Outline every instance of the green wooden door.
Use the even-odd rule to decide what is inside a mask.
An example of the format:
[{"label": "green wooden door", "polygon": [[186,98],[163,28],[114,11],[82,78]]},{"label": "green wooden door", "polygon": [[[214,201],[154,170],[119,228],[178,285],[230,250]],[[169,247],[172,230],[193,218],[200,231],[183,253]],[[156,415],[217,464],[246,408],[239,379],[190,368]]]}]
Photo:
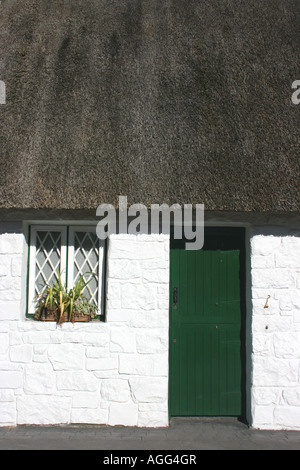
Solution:
[{"label": "green wooden door", "polygon": [[206,231],[204,249],[196,251],[187,251],[181,246],[171,246],[170,257],[171,278],[170,289],[170,416],[190,416],[235,415],[240,416],[242,412],[242,345],[241,341],[242,325],[241,308],[242,304],[241,273],[242,239],[240,231],[211,229]]}]

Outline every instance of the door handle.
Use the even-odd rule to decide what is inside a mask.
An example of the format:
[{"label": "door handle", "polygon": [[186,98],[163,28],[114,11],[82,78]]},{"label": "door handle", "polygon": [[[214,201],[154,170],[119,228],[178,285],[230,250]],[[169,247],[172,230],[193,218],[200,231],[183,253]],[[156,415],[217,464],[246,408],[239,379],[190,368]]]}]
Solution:
[{"label": "door handle", "polygon": [[176,305],[177,305],[178,299],[178,289],[177,287],[173,287],[173,304]]}]

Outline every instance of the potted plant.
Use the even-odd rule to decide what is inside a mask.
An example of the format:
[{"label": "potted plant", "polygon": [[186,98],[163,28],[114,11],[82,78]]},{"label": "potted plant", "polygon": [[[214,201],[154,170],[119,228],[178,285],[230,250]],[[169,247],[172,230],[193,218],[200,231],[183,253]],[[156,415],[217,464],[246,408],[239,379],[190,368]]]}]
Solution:
[{"label": "potted plant", "polygon": [[81,321],[86,322],[84,321],[89,321],[96,317],[98,310],[98,308],[94,305],[89,303],[88,298],[81,296],[74,301],[72,312],[70,315],[69,320],[72,322]]},{"label": "potted plant", "polygon": [[[89,303],[88,298],[82,294],[82,292],[92,278],[90,278],[86,283],[82,274],[73,288],[68,291],[66,286],[62,282],[60,272],[58,275],[58,280],[52,285],[46,285],[41,294],[37,298],[37,307],[34,318],[40,321],[55,321],[59,324],[68,321],[89,321],[97,316],[97,307]],[[86,273],[94,276],[96,275],[93,273]]]}]

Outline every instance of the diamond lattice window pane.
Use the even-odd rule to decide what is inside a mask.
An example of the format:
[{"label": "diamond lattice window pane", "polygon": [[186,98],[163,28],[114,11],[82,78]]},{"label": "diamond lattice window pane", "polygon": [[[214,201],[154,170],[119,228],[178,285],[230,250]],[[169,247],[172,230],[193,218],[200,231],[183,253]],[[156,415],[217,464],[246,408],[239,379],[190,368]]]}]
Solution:
[{"label": "diamond lattice window pane", "polygon": [[91,272],[97,274],[98,274],[99,260],[99,240],[97,236],[94,232],[75,232],[74,245],[74,285],[81,275],[83,275],[86,282],[91,279],[89,283],[84,289],[83,293],[93,305],[98,305],[98,279],[90,275]]},{"label": "diamond lattice window pane", "polygon": [[37,231],[36,246],[35,271],[35,294],[37,295],[41,293],[46,284],[53,284],[58,278],[58,274],[60,270],[61,258],[61,232],[49,231]]}]

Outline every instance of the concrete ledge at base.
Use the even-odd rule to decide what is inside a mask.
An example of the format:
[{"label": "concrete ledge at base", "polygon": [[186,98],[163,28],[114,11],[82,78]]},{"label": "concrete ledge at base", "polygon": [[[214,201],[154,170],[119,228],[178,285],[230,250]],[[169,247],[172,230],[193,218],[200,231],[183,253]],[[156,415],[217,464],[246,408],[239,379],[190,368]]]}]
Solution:
[{"label": "concrete ledge at base", "polygon": [[235,450],[300,450],[300,431],[265,431],[251,429],[245,424],[234,418],[172,418],[169,428],[139,428],[135,427],[79,425],[65,426],[30,426],[4,427],[0,428],[0,450],[96,450],[100,451],[111,450]]}]

